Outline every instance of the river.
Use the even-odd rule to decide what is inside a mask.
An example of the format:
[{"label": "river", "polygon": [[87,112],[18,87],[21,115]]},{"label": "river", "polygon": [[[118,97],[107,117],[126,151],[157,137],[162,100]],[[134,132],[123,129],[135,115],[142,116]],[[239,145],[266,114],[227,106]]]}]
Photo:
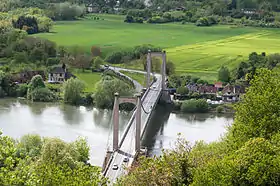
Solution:
[{"label": "river", "polygon": [[[91,158],[90,162],[95,165],[101,166],[102,165],[108,143],[109,136],[112,136],[111,116],[112,112],[105,110],[101,110],[94,108],[78,107],[56,103],[29,103],[23,100],[7,99],[0,99],[0,129],[4,134],[17,139],[26,134],[38,134],[45,137],[58,137],[68,142],[74,141],[80,136],[86,137],[91,150]],[[148,126],[143,140],[142,145],[148,147],[150,155],[156,155],[160,154],[161,150],[171,148],[176,139],[179,132],[189,141],[193,144],[197,140],[203,140],[207,142],[218,140],[221,135],[226,131],[226,126],[232,123],[232,115],[226,115],[216,116],[216,114],[179,114],[171,113],[165,106],[157,106],[156,110],[154,111],[150,122]],[[121,134],[124,129],[126,124],[130,117],[131,113],[122,112],[120,115],[120,128]]]}]

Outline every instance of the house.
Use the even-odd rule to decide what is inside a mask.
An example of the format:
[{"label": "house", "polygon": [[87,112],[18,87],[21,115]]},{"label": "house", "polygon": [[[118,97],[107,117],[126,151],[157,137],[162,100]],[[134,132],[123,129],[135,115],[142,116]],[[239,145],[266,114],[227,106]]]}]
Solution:
[{"label": "house", "polygon": [[204,84],[206,85],[198,84],[187,84],[186,86],[190,92],[196,92],[202,94],[216,94],[218,89],[213,85],[208,85]]},{"label": "house", "polygon": [[222,91],[223,87],[223,83],[221,82],[217,82],[213,85],[217,88],[218,91]]},{"label": "house", "polygon": [[10,77],[11,82],[18,83],[26,83],[30,82],[33,76],[37,75],[41,75],[44,81],[45,79],[46,81],[46,77],[44,71],[24,71],[17,73],[12,73],[11,75],[11,79]]},{"label": "house", "polygon": [[206,85],[200,85],[198,88],[198,92],[201,94],[216,94],[218,89],[213,85],[208,85],[204,84]]},{"label": "house", "polygon": [[239,101],[241,95],[244,94],[245,94],[245,86],[231,85],[227,84],[229,85],[226,85],[222,91],[222,100],[225,101],[230,102],[234,102]]},{"label": "house", "polygon": [[56,67],[51,70],[49,74],[48,82],[51,83],[62,83],[67,80],[71,78],[72,77],[76,78],[75,77],[75,76],[69,72],[68,72],[65,64],[64,64],[60,67]]}]

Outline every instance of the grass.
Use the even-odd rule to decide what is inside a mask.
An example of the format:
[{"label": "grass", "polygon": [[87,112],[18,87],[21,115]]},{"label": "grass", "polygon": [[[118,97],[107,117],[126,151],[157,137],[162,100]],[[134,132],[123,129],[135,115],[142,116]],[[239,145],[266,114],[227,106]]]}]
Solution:
[{"label": "grass", "polygon": [[96,88],[95,84],[99,81],[101,80],[101,73],[95,73],[97,72],[92,73],[91,71],[87,71],[83,72],[79,70],[76,71],[72,73],[85,83],[86,89],[85,87],[85,92],[93,92],[97,89]]},{"label": "grass", "polygon": [[145,83],[146,85],[145,81],[146,79],[144,74],[131,72],[123,71],[119,71],[122,73],[126,75],[139,83],[143,86],[145,87]]},{"label": "grass", "polygon": [[[46,33],[38,34],[37,36],[46,38],[55,41],[59,45],[70,46],[77,45],[83,47],[86,51],[90,52],[91,46],[100,46],[104,57],[109,52],[116,50],[128,48],[138,45],[145,44],[152,44],[166,49],[167,53],[167,58],[175,63],[176,69],[176,73],[180,74],[185,73],[197,76],[210,81],[215,81],[219,67],[225,65],[232,69],[241,61],[247,58],[250,52],[259,52],[274,53],[279,52],[280,42],[280,30],[274,29],[251,28],[247,27],[240,28],[229,26],[197,27],[191,24],[187,24],[183,25],[179,23],[159,24],[133,24],[123,23],[123,16],[100,14],[100,20],[90,20],[68,21],[56,22],[51,33]],[[141,65],[134,63],[125,67],[137,69],[142,69]]]}]

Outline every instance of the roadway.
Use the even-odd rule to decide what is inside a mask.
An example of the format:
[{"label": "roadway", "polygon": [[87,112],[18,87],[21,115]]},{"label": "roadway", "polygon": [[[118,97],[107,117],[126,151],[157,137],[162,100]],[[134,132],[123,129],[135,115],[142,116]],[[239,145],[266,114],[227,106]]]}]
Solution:
[{"label": "roadway", "polygon": [[[125,167],[130,167],[134,159],[135,151],[135,136],[136,124],[136,120],[134,119],[130,128],[129,129],[127,134],[124,139],[123,143],[122,143],[118,152],[113,153],[113,157],[112,162],[111,162],[105,175],[110,180],[111,184],[116,182],[118,178],[126,173]],[[142,103],[143,106],[141,114],[141,136],[142,138],[147,123],[151,114],[151,112],[154,108],[157,103],[159,96],[161,92],[161,80],[162,80],[161,76],[157,74],[157,76],[156,74],[157,80],[152,86],[156,88],[150,88],[150,90],[147,90],[148,92]],[[133,72],[145,73],[145,72],[133,70],[121,69],[121,70],[125,70]],[[129,157],[129,161],[125,164],[123,161],[125,157]],[[113,165],[116,165],[114,164],[118,165],[118,169],[117,170],[113,170]],[[144,108],[147,113],[148,111],[148,114],[144,112],[143,108]],[[120,68],[117,68],[116,71],[120,70]]]}]

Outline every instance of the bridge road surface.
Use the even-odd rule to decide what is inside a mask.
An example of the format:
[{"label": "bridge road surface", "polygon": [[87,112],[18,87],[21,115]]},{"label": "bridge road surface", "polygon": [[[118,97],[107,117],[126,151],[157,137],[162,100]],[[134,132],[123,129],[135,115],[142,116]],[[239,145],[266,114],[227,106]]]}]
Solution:
[{"label": "bridge road surface", "polygon": [[[131,166],[132,163],[134,158],[135,152],[135,139],[136,123],[136,119],[134,119],[132,124],[119,150],[119,151],[114,153],[112,161],[109,166],[105,176],[110,179],[110,183],[111,185],[116,182],[119,177],[125,174],[126,174],[126,169],[125,171],[124,166],[127,167]],[[150,112],[147,114],[143,111],[143,107],[141,110],[141,136],[142,136],[148,120],[151,113],[151,110],[157,102],[161,89],[161,84],[162,78],[159,74],[157,77],[157,81],[152,85],[152,87],[147,94],[142,103],[143,106],[146,112]],[[123,161],[125,157],[129,157],[129,161],[125,164]],[[119,165],[117,170],[113,170],[113,165],[116,165],[115,164]]]}]

